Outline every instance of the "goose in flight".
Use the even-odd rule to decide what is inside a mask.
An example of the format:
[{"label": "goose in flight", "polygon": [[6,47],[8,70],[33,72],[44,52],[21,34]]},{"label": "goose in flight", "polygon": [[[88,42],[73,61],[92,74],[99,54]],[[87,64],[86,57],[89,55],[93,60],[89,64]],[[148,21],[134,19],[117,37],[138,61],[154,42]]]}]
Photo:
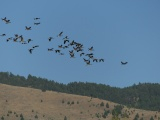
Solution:
[{"label": "goose in flight", "polygon": [[33,24],[35,25],[39,25],[41,23],[39,22],[35,23]]},{"label": "goose in flight", "polygon": [[67,45],[62,47],[64,48],[62,49],[69,48]]},{"label": "goose in flight", "polygon": [[48,51],[53,51],[54,48],[48,48]]},{"label": "goose in flight", "polygon": [[2,19],[2,21],[6,21],[8,19],[5,17],[0,19]]},{"label": "goose in flight", "polygon": [[80,57],[85,54],[83,51],[81,54],[80,52]]},{"label": "goose in flight", "polygon": [[19,38],[20,38],[20,42],[24,42],[24,39],[22,35],[20,35]]},{"label": "goose in flight", "polygon": [[11,23],[9,19],[8,21],[6,17],[3,18],[1,18],[3,22],[4,21],[6,24]]},{"label": "goose in flight", "polygon": [[86,63],[86,65],[91,65],[90,62],[90,60],[85,61]]},{"label": "goose in flight", "polygon": [[10,38],[7,38],[6,42],[7,40],[7,42],[13,39],[12,38],[11,36]]},{"label": "goose in flight", "polygon": [[34,40],[31,39],[26,40],[28,41],[28,43]]},{"label": "goose in flight", "polygon": [[123,62],[121,61],[122,66],[123,65],[125,65],[129,62]]},{"label": "goose in flight", "polygon": [[69,39],[68,36],[66,36],[62,39]]},{"label": "goose in flight", "polygon": [[6,34],[1,34],[0,36],[6,36]]},{"label": "goose in flight", "polygon": [[5,20],[6,24],[11,23],[10,20]]},{"label": "goose in flight", "polygon": [[29,49],[30,54],[32,54],[32,50],[34,49],[31,49],[33,48]]},{"label": "goose in flight", "polygon": [[63,33],[63,31],[59,33],[57,37],[61,37]]},{"label": "goose in flight", "polygon": [[13,38],[13,41],[16,42],[17,42],[18,38]]},{"label": "goose in flight", "polygon": [[64,47],[62,45],[58,45],[59,49],[60,48]]},{"label": "goose in flight", "polygon": [[64,45],[67,41],[68,42],[70,41],[66,39],[65,41],[64,39]]},{"label": "goose in flight", "polygon": [[50,42],[53,38],[54,37],[49,37],[48,39]]},{"label": "goose in flight", "polygon": [[70,53],[70,58],[75,58],[74,55],[74,53]]},{"label": "goose in flight", "polygon": [[39,18],[36,17],[36,18],[33,19],[36,20],[41,19]]},{"label": "goose in flight", "polygon": [[98,59],[94,58],[93,61],[94,62],[98,62]]},{"label": "goose in flight", "polygon": [[31,48],[34,48],[39,47],[39,45],[36,45]]},{"label": "goose in flight", "polygon": [[87,49],[90,51],[91,51],[95,50],[93,48],[93,46]]},{"label": "goose in flight", "polygon": [[17,39],[19,36],[18,34],[14,34]]},{"label": "goose in flight", "polygon": [[71,46],[75,45],[75,41],[73,40],[70,44]]},{"label": "goose in flight", "polygon": [[99,59],[99,62],[104,62],[104,59]]},{"label": "goose in flight", "polygon": [[31,27],[29,27],[25,26],[26,30],[31,30]]},{"label": "goose in flight", "polygon": [[56,53],[60,53],[60,50],[55,50]]}]

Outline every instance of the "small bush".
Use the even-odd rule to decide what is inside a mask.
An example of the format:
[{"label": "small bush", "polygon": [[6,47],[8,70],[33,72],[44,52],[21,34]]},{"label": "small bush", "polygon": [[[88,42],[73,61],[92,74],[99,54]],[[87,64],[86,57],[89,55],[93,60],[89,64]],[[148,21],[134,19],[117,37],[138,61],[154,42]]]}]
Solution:
[{"label": "small bush", "polygon": [[101,102],[100,106],[104,106],[104,102]]},{"label": "small bush", "polygon": [[150,119],[150,120],[154,120],[152,115]]},{"label": "small bush", "polygon": [[7,112],[11,114],[13,112],[11,110]]},{"label": "small bush", "polygon": [[20,117],[23,118],[23,114],[21,112]]},{"label": "small bush", "polygon": [[65,102],[63,98],[62,103],[64,103]]},{"label": "small bush", "polygon": [[140,118],[140,120],[145,120],[142,118],[144,117]]},{"label": "small bush", "polygon": [[109,104],[107,102],[106,104],[106,108],[109,108]]},{"label": "small bush", "polygon": [[24,118],[22,116],[20,120],[24,120]]},{"label": "small bush", "polygon": [[70,102],[70,101],[68,101],[67,103],[69,106]]},{"label": "small bush", "polygon": [[1,120],[4,120],[4,117],[2,115]]},{"label": "small bush", "polygon": [[46,89],[42,89],[42,92],[46,92]]},{"label": "small bush", "polygon": [[38,117],[39,116],[35,115],[35,118],[38,119]]},{"label": "small bush", "polygon": [[67,120],[67,117],[65,115],[64,120]]},{"label": "small bush", "polygon": [[74,104],[74,101],[72,101],[71,104]]}]

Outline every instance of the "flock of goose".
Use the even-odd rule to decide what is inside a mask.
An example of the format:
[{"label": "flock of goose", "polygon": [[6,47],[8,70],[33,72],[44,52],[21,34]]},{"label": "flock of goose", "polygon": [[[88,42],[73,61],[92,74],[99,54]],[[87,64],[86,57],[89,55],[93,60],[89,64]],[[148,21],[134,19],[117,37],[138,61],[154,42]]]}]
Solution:
[{"label": "flock of goose", "polygon": [[[86,65],[92,65],[92,63],[95,63],[104,62],[104,60],[103,58],[99,58],[95,57],[94,53],[94,48],[93,46],[89,47],[86,51],[84,48],[84,45],[81,43],[77,42],[74,40],[70,40],[68,36],[63,34],[65,33],[62,30],[57,36],[53,37],[48,37],[48,39],[46,38],[47,41],[50,42],[56,37],[61,39],[62,43],[58,45],[57,44],[57,48],[54,47],[48,48],[45,49],[49,52],[55,52],[55,54],[63,55],[67,54],[62,52],[63,50],[67,51],[70,58],[75,58],[75,54],[79,54],[78,57],[82,58],[82,59]],[[14,37],[10,37],[6,39],[7,42],[11,41],[16,42],[20,42],[22,44],[28,44],[34,40],[30,39],[24,40],[24,39],[23,35],[14,34]],[[27,50],[30,52],[28,53],[33,54],[33,50],[40,46],[39,45],[35,45]],[[39,22],[40,18],[34,18],[34,25],[36,26],[42,24]],[[4,23],[9,24],[11,23],[11,20],[10,20],[5,17],[3,18],[1,18]],[[28,31],[32,30],[32,27],[30,26],[25,26],[25,30]],[[6,34],[4,33],[0,35],[2,37],[6,36]]]}]

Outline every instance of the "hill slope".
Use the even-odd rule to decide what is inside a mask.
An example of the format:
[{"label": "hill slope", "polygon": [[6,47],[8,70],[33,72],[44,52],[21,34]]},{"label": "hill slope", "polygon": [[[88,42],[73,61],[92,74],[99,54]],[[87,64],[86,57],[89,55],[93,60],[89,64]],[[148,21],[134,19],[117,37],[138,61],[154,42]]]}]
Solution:
[{"label": "hill slope", "polygon": [[[64,120],[64,119],[66,115],[67,120],[95,120],[99,119],[102,120],[107,119],[111,120],[113,117],[112,113],[114,114],[113,112],[118,104],[96,98],[87,97],[85,96],[75,95],[63,93],[51,91],[42,92],[41,90],[30,88],[23,87],[19,87],[2,84],[0,84],[0,118],[6,120],[19,120],[24,118],[26,120],[36,120],[34,119],[41,120]],[[160,116],[160,113],[155,111],[148,111],[130,108],[130,109],[124,106],[122,110],[121,111],[121,115],[117,115],[122,120],[129,120],[127,119],[133,120],[138,112],[138,118],[144,118],[144,120],[149,120],[153,115],[154,119],[158,120],[158,116]],[[109,104],[109,108],[105,107],[107,102]],[[102,116],[107,113],[106,118]],[[104,103],[104,107],[103,105],[102,103]],[[124,116],[124,118],[121,117]],[[128,116],[129,118],[126,117]]]},{"label": "hill slope", "polygon": [[44,91],[47,90],[60,92],[72,94],[87,96],[111,101],[117,103],[140,109],[159,111],[160,111],[160,84],[156,83],[140,83],[137,85],[135,85],[124,88],[111,87],[111,86],[103,84],[90,83],[86,82],[73,82],[66,84],[56,82],[53,80],[49,80],[42,78],[37,77],[30,75],[26,78],[22,76],[16,75],[11,74],[13,73],[5,72],[0,72],[0,83],[5,84],[17,86],[26,87],[30,87],[42,90]]}]

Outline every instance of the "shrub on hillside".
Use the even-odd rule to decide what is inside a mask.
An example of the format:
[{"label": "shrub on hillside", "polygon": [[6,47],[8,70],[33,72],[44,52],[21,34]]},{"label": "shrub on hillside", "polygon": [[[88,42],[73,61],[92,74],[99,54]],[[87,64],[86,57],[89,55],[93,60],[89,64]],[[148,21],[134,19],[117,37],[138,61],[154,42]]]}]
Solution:
[{"label": "shrub on hillside", "polygon": [[4,117],[2,115],[1,120],[4,120]]},{"label": "shrub on hillside", "polygon": [[67,117],[65,115],[64,120],[67,120]]},{"label": "shrub on hillside", "polygon": [[109,108],[109,104],[107,102],[106,104],[106,108]]},{"label": "shrub on hillside", "polygon": [[100,107],[104,106],[104,102],[101,102],[100,106],[102,106]]}]

